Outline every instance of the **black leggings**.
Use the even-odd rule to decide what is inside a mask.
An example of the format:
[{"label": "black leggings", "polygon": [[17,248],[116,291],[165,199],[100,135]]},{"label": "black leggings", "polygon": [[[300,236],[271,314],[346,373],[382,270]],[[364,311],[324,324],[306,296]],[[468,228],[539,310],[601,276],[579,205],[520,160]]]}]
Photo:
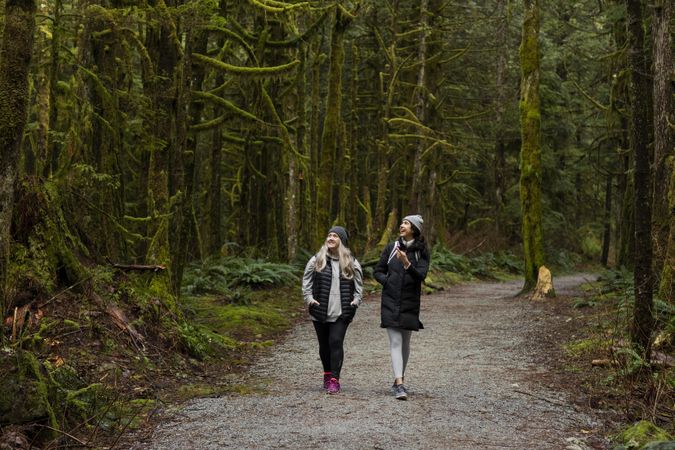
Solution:
[{"label": "black leggings", "polygon": [[349,323],[341,318],[334,322],[325,322],[313,321],[319,343],[319,352],[323,367],[324,372],[330,372],[334,378],[339,379],[344,355],[343,346],[346,333]]}]

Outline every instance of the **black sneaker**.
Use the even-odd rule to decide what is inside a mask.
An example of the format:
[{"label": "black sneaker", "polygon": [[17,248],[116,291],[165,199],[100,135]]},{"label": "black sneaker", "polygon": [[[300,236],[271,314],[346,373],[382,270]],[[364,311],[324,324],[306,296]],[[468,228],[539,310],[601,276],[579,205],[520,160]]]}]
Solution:
[{"label": "black sneaker", "polygon": [[399,385],[394,385],[392,388],[394,397],[399,400],[407,400],[407,391],[404,385],[402,384],[397,384]]}]

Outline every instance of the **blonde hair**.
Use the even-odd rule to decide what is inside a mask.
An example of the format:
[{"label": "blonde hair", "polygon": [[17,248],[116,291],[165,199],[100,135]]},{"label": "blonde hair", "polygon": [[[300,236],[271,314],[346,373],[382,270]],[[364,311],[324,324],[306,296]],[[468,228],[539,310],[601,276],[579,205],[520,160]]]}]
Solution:
[{"label": "blonde hair", "polygon": [[[350,250],[341,243],[337,247],[340,272],[343,277],[347,279],[352,279],[354,276],[354,271],[353,258]],[[326,244],[324,244],[316,255],[315,267],[314,268],[315,272],[320,272],[326,267],[328,255],[328,248]]]}]

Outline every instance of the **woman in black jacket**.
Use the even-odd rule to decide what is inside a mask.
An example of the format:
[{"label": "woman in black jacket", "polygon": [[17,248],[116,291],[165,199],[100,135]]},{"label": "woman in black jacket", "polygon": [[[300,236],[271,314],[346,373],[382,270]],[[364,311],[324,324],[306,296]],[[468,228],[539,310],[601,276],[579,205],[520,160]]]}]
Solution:
[{"label": "woman in black jacket", "polygon": [[383,286],[381,300],[381,327],[386,328],[388,332],[394,377],[392,390],[396,399],[407,400],[407,390],[404,384],[404,375],[410,352],[410,340],[412,332],[424,328],[419,319],[421,290],[421,285],[427,274],[430,257],[422,233],[423,218],[419,215],[409,215],[404,218],[399,229],[399,239],[385,247],[374,271],[374,277]]},{"label": "woman in black jacket", "polygon": [[347,329],[353,318],[362,298],[362,270],[360,264],[352,255],[348,247],[348,233],[343,227],[334,226],[329,231],[324,244],[316,255],[309,259],[305,269],[302,285],[303,296],[315,329],[319,343],[319,353],[324,371],[323,375],[324,389],[330,394],[340,393],[340,374],[344,356],[343,345]]}]

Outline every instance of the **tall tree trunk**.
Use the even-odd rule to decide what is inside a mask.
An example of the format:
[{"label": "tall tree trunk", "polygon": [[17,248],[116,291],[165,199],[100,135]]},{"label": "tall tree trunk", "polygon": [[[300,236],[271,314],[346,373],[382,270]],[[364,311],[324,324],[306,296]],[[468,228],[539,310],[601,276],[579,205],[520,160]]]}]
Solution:
[{"label": "tall tree trunk", "polygon": [[[205,157],[205,147],[199,145],[199,133],[189,133],[185,142],[186,168],[186,191],[190,197],[185,209],[186,218],[184,231],[187,258],[194,258],[203,259],[208,251],[201,237],[203,230],[200,226],[202,222],[201,206],[199,201],[202,190],[202,168]],[[208,34],[204,31],[191,31],[187,34],[193,38],[189,40],[189,47],[185,50],[186,57],[185,70],[190,72],[186,76],[190,84],[190,91],[202,91],[205,74],[205,66],[200,64],[191,64],[190,52],[205,54],[207,50]],[[202,121],[204,106],[203,101],[189,101],[188,119],[191,124],[196,124]],[[192,253],[187,254],[189,248],[195,249]],[[196,245],[189,244],[196,240]]]},{"label": "tall tree trunk", "polygon": [[310,51],[312,56],[311,75],[312,73],[311,90],[310,147],[309,152],[310,160],[307,181],[308,211],[309,211],[307,236],[309,236],[309,248],[313,248],[316,244],[321,232],[318,231],[318,224],[316,218],[319,210],[325,206],[318,203],[319,174],[320,136],[320,128],[321,63],[322,59],[321,50],[321,43],[323,40],[323,34],[322,39],[318,41],[311,46]]},{"label": "tall tree trunk", "polygon": [[659,292],[660,298],[671,303],[675,303],[675,158],[670,158],[669,162],[671,178],[670,179],[670,185],[668,197],[669,201],[670,218],[669,220],[670,224],[668,242],[664,258],[664,263],[659,286]]},{"label": "tall tree trunk", "polygon": [[[172,23],[172,50],[175,54],[176,62],[173,83],[173,90],[175,94],[174,114],[172,122],[172,131],[169,148],[170,154],[169,163],[170,177],[169,192],[172,199],[175,203],[171,211],[170,221],[171,233],[169,240],[171,255],[172,278],[171,285],[174,294],[179,297],[183,272],[187,262],[191,238],[191,232],[195,231],[192,204],[191,200],[195,187],[193,183],[194,179],[195,155],[188,155],[186,151],[189,110],[191,102],[190,79],[190,72],[191,58],[190,47],[192,40],[190,31],[186,33],[187,48],[183,49],[179,38],[178,21]],[[176,7],[182,5],[182,0],[175,0],[171,6]]]},{"label": "tall tree trunk", "polygon": [[[418,44],[417,57],[419,67],[414,102],[416,114],[417,118],[421,124],[425,124],[426,116],[426,64],[428,24],[428,0],[420,0],[420,14],[419,25],[421,36]],[[424,194],[422,186],[423,173],[422,172],[422,157],[427,141],[421,138],[417,144],[414,157],[412,177],[412,185],[410,193],[409,206],[410,213],[423,213],[420,209],[423,204],[422,197]]]},{"label": "tall tree trunk", "polygon": [[[54,131],[57,123],[58,113],[56,106],[56,97],[59,69],[59,55],[61,44],[61,34],[60,30],[61,22],[60,18],[62,4],[61,0],[56,0],[53,7],[54,18],[52,32],[52,40],[51,61],[49,73],[49,131]],[[58,161],[60,154],[60,145],[56,143],[52,133],[49,133],[47,144],[47,157],[44,164],[45,177],[54,172],[58,169]]]},{"label": "tall tree trunk", "polygon": [[[298,116],[298,125],[296,129],[295,137],[300,154],[304,157],[305,161],[310,161],[309,148],[307,144],[307,130],[308,130],[306,102],[307,64],[308,56],[308,52],[306,48],[299,49],[299,55],[301,63],[298,69],[295,88],[297,93],[295,106]],[[297,216],[300,220],[296,227],[297,231],[297,235],[295,246],[308,248],[311,241],[311,235],[308,234],[308,222],[309,200],[307,187],[309,176],[309,165],[305,164],[297,173],[297,185],[296,189],[297,203]],[[289,241],[289,249],[291,244]]]},{"label": "tall tree trunk", "polygon": [[649,91],[648,71],[645,57],[642,7],[641,0],[626,0],[627,7],[629,70],[631,75],[630,92],[631,107],[630,124],[630,144],[635,159],[634,182],[635,194],[634,198],[635,224],[635,256],[634,275],[635,301],[631,331],[631,339],[638,349],[648,357],[650,352],[651,335],[654,328],[651,224],[651,207],[650,158],[648,144],[649,109],[646,96]]},{"label": "tall tree trunk", "polygon": [[[359,85],[360,53],[358,47],[352,42],[351,53],[351,81],[349,91],[350,97],[349,134],[348,144],[351,151],[351,157],[348,170],[351,175],[349,178],[351,188],[349,192],[351,197],[349,217],[351,217],[352,228],[360,229],[360,225],[365,222],[365,233],[360,231],[359,234],[365,238],[361,241],[365,244],[370,241],[372,231],[368,220],[369,212],[365,213],[366,221],[357,220],[361,215],[363,204],[359,195],[364,191],[365,183],[365,178],[364,174],[368,172],[369,164],[368,158],[360,153],[359,118]],[[363,251],[363,247],[359,250]]]},{"label": "tall tree trunk", "polygon": [[540,77],[539,46],[540,13],[538,0],[524,0],[525,12],[522,29],[522,39],[520,49],[521,79],[520,111],[521,133],[522,139],[520,161],[520,195],[525,271],[525,281],[522,292],[527,292],[535,287],[538,276],[538,268],[544,264],[541,207],[541,158],[540,135],[541,118],[540,113],[540,95],[539,91]]},{"label": "tall tree trunk", "polygon": [[10,250],[10,230],[14,205],[14,191],[23,131],[25,127],[28,95],[28,73],[32,55],[35,24],[36,4],[35,0],[5,0],[3,37],[0,49],[0,299],[3,317],[8,307],[7,298],[7,278]]},{"label": "tall tree trunk", "polygon": [[[212,137],[210,157],[208,199],[208,236],[210,236],[208,243],[208,256],[219,255],[223,246],[222,223],[223,214],[222,211],[222,171],[221,167],[223,150],[223,131],[221,127],[216,127],[212,133]],[[219,5],[219,11],[221,16],[226,17],[234,12],[230,12],[230,5],[228,0],[220,0]],[[222,86],[225,80],[225,77],[222,71],[218,71],[215,77],[215,86]],[[218,117],[224,113],[223,108],[218,106],[214,106],[213,111],[214,117]],[[217,39],[217,48],[223,48],[225,44],[225,40],[222,36]]]},{"label": "tall tree trunk", "polygon": [[154,24],[149,27],[146,33],[146,47],[155,67],[154,77],[147,80],[146,88],[149,96],[153,101],[155,119],[149,132],[156,137],[151,145],[148,173],[148,213],[153,219],[149,226],[147,234],[150,238],[146,256],[148,263],[169,266],[165,276],[153,277],[155,288],[167,292],[175,286],[176,278],[173,267],[172,248],[169,237],[178,231],[171,228],[173,224],[171,217],[172,210],[170,200],[174,176],[173,171],[173,160],[176,137],[175,119],[177,115],[178,99],[175,81],[178,58],[175,43],[177,38],[174,27],[163,0],[158,0],[152,5],[155,13]]},{"label": "tall tree trunk", "polygon": [[652,226],[654,249],[654,275],[658,277],[664,268],[664,261],[666,256],[670,223],[670,212],[668,208],[668,197],[662,194],[669,191],[669,170],[672,170],[667,159],[673,157],[673,149],[672,132],[669,126],[669,120],[675,124],[672,107],[672,99],[671,76],[673,68],[672,61],[671,36],[669,25],[672,9],[671,0],[659,0],[654,3],[652,24],[653,28],[654,82],[653,88],[654,140],[654,178],[652,196],[654,203]]},{"label": "tall tree trunk", "polygon": [[326,112],[324,121],[319,162],[317,202],[319,208],[317,216],[318,227],[316,239],[316,243],[322,242],[323,234],[330,226],[333,219],[332,215],[338,204],[333,197],[333,190],[335,179],[336,157],[340,134],[342,130],[341,121],[342,71],[345,56],[344,49],[344,34],[351,20],[340,8],[336,8],[334,25],[331,38],[330,67],[329,71],[328,90],[326,102]]},{"label": "tall tree trunk", "polygon": [[[209,240],[209,256],[216,255],[220,253],[223,244],[222,227],[222,172],[221,168],[223,147],[222,130],[218,127],[213,132],[213,136],[211,146],[210,169],[209,208],[209,218],[208,222],[210,239]],[[214,108],[215,116],[218,117],[219,112],[219,108]],[[223,79],[216,77],[217,80]]]},{"label": "tall tree trunk", "polygon": [[606,174],[605,200],[603,222],[603,237],[602,246],[601,263],[604,267],[608,267],[608,261],[611,237],[611,216],[612,194],[612,187],[613,177],[611,173]]},{"label": "tall tree trunk", "polygon": [[506,97],[505,93],[506,89],[507,43],[507,18],[505,8],[506,0],[497,0],[496,15],[499,21],[495,34],[497,46],[495,82],[496,86],[495,107],[495,137],[494,174],[494,192],[493,197],[495,217],[495,227],[498,233],[501,229],[501,219],[504,202],[504,196],[506,189],[505,179],[506,161],[506,150],[504,118],[506,102]]},{"label": "tall tree trunk", "polygon": [[[394,96],[396,81],[398,75],[397,52],[398,19],[399,7],[399,0],[394,0],[391,5],[391,19],[390,28],[391,40],[388,51],[389,69],[388,73],[380,72],[380,94],[382,111],[380,121],[381,125],[380,138],[378,142],[378,160],[377,183],[374,228],[375,233],[380,235],[379,243],[386,242],[390,234],[391,212],[387,214],[388,191],[390,168],[390,153],[389,122]],[[393,201],[388,203],[394,205]]]},{"label": "tall tree trunk", "polygon": [[[53,21],[49,21],[52,28],[52,35],[45,33],[37,33],[34,48],[35,58],[33,67],[37,67],[37,73],[35,77],[35,113],[37,124],[35,146],[28,145],[24,146],[24,160],[23,173],[29,176],[36,176],[42,173],[42,166],[47,160],[47,147],[49,139],[49,134],[50,100],[50,73],[47,55],[47,48],[53,53],[54,49],[52,44],[55,25]],[[38,7],[37,17],[48,17],[52,16],[51,4],[43,1]]]}]

